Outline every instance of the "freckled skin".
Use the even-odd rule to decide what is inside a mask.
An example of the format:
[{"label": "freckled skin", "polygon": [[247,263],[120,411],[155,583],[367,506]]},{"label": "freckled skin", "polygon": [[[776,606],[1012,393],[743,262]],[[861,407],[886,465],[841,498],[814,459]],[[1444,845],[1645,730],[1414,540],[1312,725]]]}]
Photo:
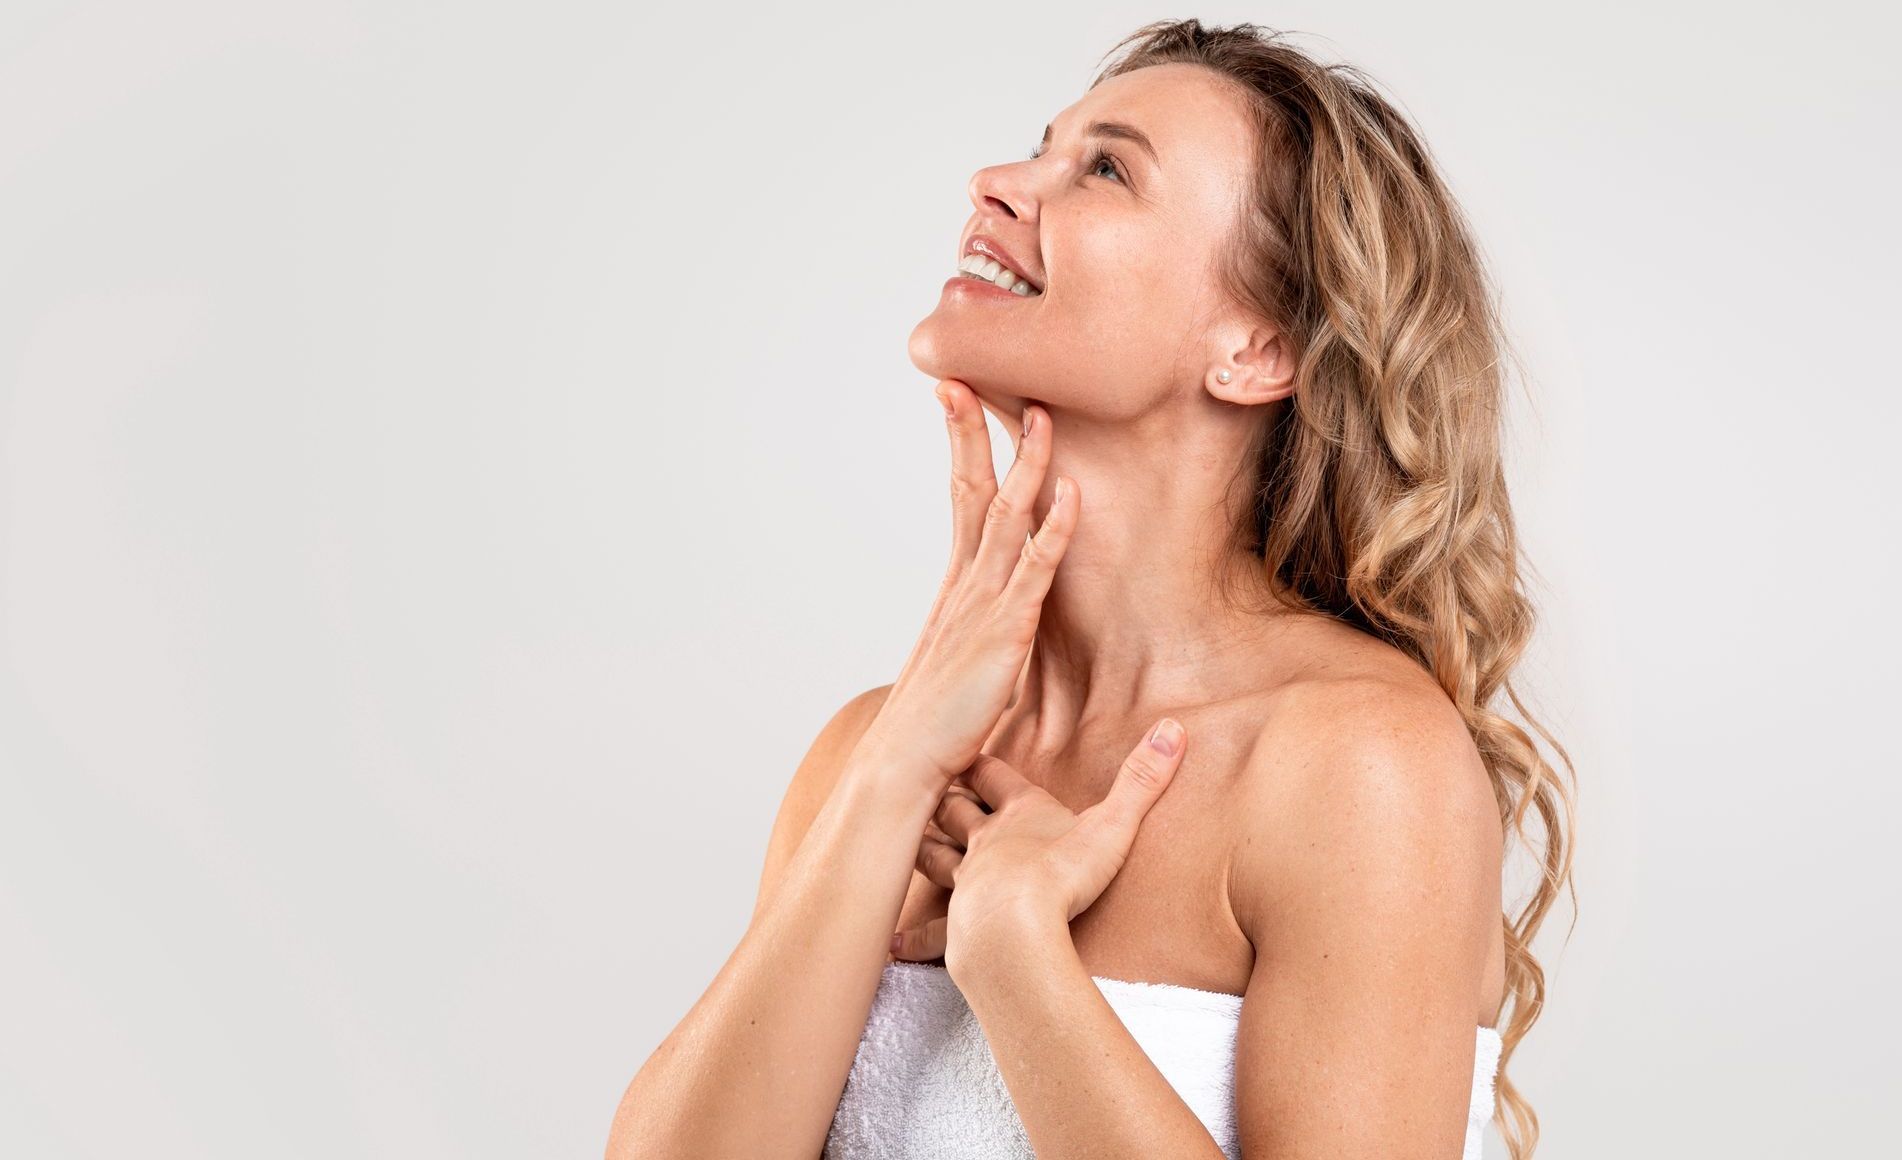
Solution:
[{"label": "freckled skin", "polygon": [[[969,183],[974,212],[963,232],[996,236],[1046,289],[1035,299],[950,288],[910,335],[912,361],[931,379],[959,379],[1019,445],[1026,403],[1039,403],[1032,459],[1047,463],[1007,492],[1041,524],[1060,476],[1074,485],[1076,523],[1042,600],[1027,658],[983,747],[1074,811],[1101,801],[1128,752],[1163,715],[1186,727],[1184,757],[1093,905],[1015,945],[980,946],[961,978],[1028,1126],[1049,1155],[1206,1155],[1214,1143],[1079,972],[1248,995],[1236,1051],[1241,1118],[1307,1156],[1331,1150],[1349,1104],[1366,1109],[1369,1078],[1385,1074],[1383,1131],[1412,1135],[1415,1122],[1457,1114],[1467,1003],[1490,1025],[1501,988],[1496,814],[1457,715],[1424,673],[1400,652],[1325,617],[1234,609],[1209,581],[1225,554],[1247,498],[1243,451],[1292,390],[1295,353],[1273,326],[1222,299],[1211,268],[1238,218],[1253,151],[1242,98],[1196,66],[1165,64],[1105,81],[1060,114],[1040,157],[981,169]],[[629,1083],[610,1130],[609,1157],[819,1153],[883,969],[887,934],[944,913],[948,895],[910,867],[941,793],[885,741],[859,749],[892,686],[855,696],[826,724],[792,778],[777,814],[748,931],[711,984]],[[1100,119],[1137,125],[1160,153],[1152,165],[1131,142],[1086,139],[1085,126]],[[1431,738],[1431,760],[1408,763],[1407,744]],[[914,752],[939,739],[898,731]],[[1398,1155],[1397,1135],[1366,1154]]]},{"label": "freckled skin", "polygon": [[[1300,780],[1299,739],[1339,729],[1331,689],[1356,685],[1407,690],[1425,699],[1440,695],[1410,661],[1350,628],[1318,618],[1288,618],[1268,644],[1233,657],[1234,680],[1258,685],[1240,696],[1171,710],[1195,739],[1169,789],[1150,811],[1121,870],[1097,902],[1071,923],[1071,938],[1091,974],[1240,994],[1247,990],[1257,953],[1235,910],[1253,900],[1233,887],[1233,866],[1257,861],[1256,848],[1315,841],[1267,810],[1243,810],[1240,802],[1274,798],[1275,788],[1248,784],[1277,779],[1291,793]],[[1120,737],[1139,735],[1150,718],[1139,710],[1118,723],[1097,722],[1066,752],[1038,754],[1026,741],[1030,718],[1014,709],[1007,712],[986,751],[1001,757],[1074,810],[1103,799],[1123,753],[1113,751]],[[947,912],[950,892],[914,871],[896,929],[912,930]],[[1504,990],[1504,941],[1490,943],[1473,1013],[1476,1025],[1493,1025]],[[1497,891],[1487,901],[1491,912],[1500,906]],[[1499,879],[1494,859],[1489,881]]]},{"label": "freckled skin", "polygon": [[[1059,410],[1075,405],[1107,418],[1127,419],[1153,409],[1202,364],[1195,344],[1221,309],[1212,266],[1219,240],[1234,222],[1254,148],[1244,110],[1237,100],[1193,66],[1168,64],[1107,80],[1053,120],[1052,142],[1039,158],[986,167],[972,177],[971,188],[981,221],[1007,223],[993,232],[1042,274],[1043,296],[1024,302],[945,303],[915,326],[908,344],[913,365],[934,378],[958,377],[989,402],[1033,397]],[[1162,151],[1162,167],[1152,167],[1139,147],[1121,140],[1102,143],[1125,166],[1126,182],[1119,184],[1104,166],[1083,170],[1092,146],[1079,135],[1085,122],[1098,119],[1126,119],[1144,128]],[[945,274],[953,273],[956,252],[948,253]]]},{"label": "freckled skin", "polygon": [[[1248,440],[1292,389],[1295,353],[1275,327],[1228,300],[1215,275],[1252,181],[1254,134],[1243,98],[1209,70],[1170,63],[1109,78],[1056,115],[1041,155],[980,168],[968,184],[973,211],[957,240],[979,232],[998,238],[1044,287],[1036,299],[946,293],[910,333],[909,356],[921,372],[966,383],[1015,441],[1027,402],[1047,411],[1054,435],[1038,518],[1060,473],[1079,483],[1081,519],[1047,598],[1031,658],[985,752],[1002,757],[1074,809],[1100,800],[1131,742],[1165,713],[1185,722],[1191,741],[1181,772],[1147,818],[1117,879],[1071,926],[1078,953],[1095,974],[1243,993],[1256,952],[1237,919],[1233,877],[1260,835],[1269,845],[1289,837],[1271,828],[1241,830],[1239,802],[1279,772],[1274,755],[1299,735],[1340,730],[1330,700],[1309,691],[1346,682],[1381,682],[1438,695],[1418,666],[1391,647],[1328,619],[1240,612],[1209,596],[1206,580],[1243,497],[1235,484]],[[1503,991],[1504,943],[1495,937],[1475,991],[1476,1023],[1491,1024]],[[914,928],[945,912],[949,893],[915,872],[899,927]],[[1129,122],[1153,142],[1157,160],[1131,141],[1085,137],[1093,121]],[[959,250],[947,244],[945,275],[952,275]]]}]

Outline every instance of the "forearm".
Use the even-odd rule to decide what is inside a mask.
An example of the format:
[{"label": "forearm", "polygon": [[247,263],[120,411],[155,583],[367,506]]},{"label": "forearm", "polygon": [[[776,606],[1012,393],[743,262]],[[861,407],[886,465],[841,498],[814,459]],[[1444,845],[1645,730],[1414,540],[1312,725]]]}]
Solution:
[{"label": "forearm", "polygon": [[1051,918],[1020,922],[968,949],[956,981],[981,1025],[1038,1160],[1070,1160],[1106,1156],[1156,1156],[1226,1160],[1214,1137],[1142,1050],[1081,963],[1066,925]]},{"label": "forearm", "polygon": [[922,779],[902,779],[857,755],[807,832],[772,896],[700,999],[636,1074],[617,1111],[608,1149],[609,1160],[671,1160],[678,1157],[813,1158],[819,1156],[869,1013],[916,858],[920,834],[938,802]]}]

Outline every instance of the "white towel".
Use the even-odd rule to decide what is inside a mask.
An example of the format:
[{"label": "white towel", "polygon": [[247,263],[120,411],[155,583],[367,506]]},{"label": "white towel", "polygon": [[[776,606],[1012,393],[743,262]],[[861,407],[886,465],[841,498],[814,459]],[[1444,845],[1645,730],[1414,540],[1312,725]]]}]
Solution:
[{"label": "white towel", "polygon": [[[1029,1141],[976,1017],[943,967],[895,960],[886,966],[823,1153],[825,1160],[1035,1160]],[[1240,1158],[1233,1100],[1234,1043],[1243,998],[1225,993],[1093,976],[1095,983],[1146,1054],[1209,1131],[1229,1160]],[[1480,1160],[1484,1127],[1493,1113],[1493,1081],[1501,1045],[1496,1029],[1479,1027],[1463,1160]]]}]

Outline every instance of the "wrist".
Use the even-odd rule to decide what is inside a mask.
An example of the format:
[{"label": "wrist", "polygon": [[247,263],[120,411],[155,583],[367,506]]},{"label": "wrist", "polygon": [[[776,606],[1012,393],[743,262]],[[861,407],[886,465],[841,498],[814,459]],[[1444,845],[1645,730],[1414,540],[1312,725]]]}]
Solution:
[{"label": "wrist", "polygon": [[954,890],[947,934],[946,969],[960,985],[998,979],[1016,968],[1041,969],[1039,955],[1055,951],[1074,950],[1067,920],[1045,900],[1026,895],[994,900],[960,899]]},{"label": "wrist", "polygon": [[950,780],[928,762],[921,761],[889,746],[881,739],[868,731],[849,754],[841,778],[876,789],[882,796],[906,800],[927,799],[934,810]]},{"label": "wrist", "polygon": [[862,745],[848,757],[839,779],[841,791],[861,805],[893,810],[909,814],[923,812],[919,823],[937,809],[947,783],[932,770],[920,767],[918,763],[895,760],[882,747]]}]

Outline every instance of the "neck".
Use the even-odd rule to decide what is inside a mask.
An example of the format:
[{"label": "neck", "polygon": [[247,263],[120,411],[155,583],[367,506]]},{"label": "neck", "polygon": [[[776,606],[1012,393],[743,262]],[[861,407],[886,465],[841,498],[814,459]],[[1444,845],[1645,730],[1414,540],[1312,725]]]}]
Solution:
[{"label": "neck", "polygon": [[1061,750],[1086,720],[1145,719],[1236,695],[1260,684],[1259,647],[1275,616],[1236,608],[1224,597],[1219,580],[1225,565],[1259,574],[1261,564],[1233,545],[1233,529],[1248,500],[1253,465],[1242,465],[1259,411],[1211,402],[1220,412],[1193,425],[1176,407],[1133,421],[1103,422],[1047,405],[1056,437],[1037,514],[1040,523],[1058,473],[1076,480],[1082,498],[1079,520],[1046,598],[1014,710],[1037,750]]}]

